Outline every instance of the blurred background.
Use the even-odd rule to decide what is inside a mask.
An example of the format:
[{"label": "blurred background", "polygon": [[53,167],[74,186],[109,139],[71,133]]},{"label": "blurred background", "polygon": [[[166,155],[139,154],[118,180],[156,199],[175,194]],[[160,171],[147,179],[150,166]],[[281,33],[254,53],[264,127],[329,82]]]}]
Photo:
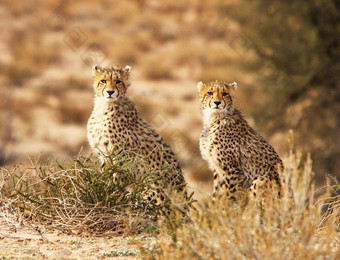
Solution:
[{"label": "blurred background", "polygon": [[96,64],[103,66],[132,66],[132,83],[128,94],[146,120],[159,131],[175,151],[186,174],[186,178],[200,191],[211,191],[211,174],[199,153],[199,135],[202,124],[196,87],[197,81],[222,80],[229,82],[237,81],[239,85],[236,104],[242,110],[250,124],[272,143],[282,158],[288,153],[288,130],[293,128],[296,147],[304,153],[311,152],[317,183],[322,184],[327,173],[340,178],[340,0],[304,0],[290,1],[268,0],[196,1],[190,0],[176,1],[130,0],[118,1],[100,0],[46,1],[40,0],[22,1],[0,0],[0,166],[7,166],[27,162],[27,156],[36,156],[40,154],[42,159],[54,156],[63,160],[81,153],[86,154],[90,153],[86,137],[86,124],[93,107],[93,95],[91,77],[91,67]]}]

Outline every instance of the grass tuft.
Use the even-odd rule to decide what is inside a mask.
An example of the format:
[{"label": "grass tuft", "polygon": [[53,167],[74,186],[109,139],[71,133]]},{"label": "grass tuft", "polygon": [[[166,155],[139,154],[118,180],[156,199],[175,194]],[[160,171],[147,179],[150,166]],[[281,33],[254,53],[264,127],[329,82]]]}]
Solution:
[{"label": "grass tuft", "polygon": [[[280,200],[268,193],[266,198],[260,198],[261,201],[249,200],[247,205],[243,208],[236,204],[231,204],[219,198],[213,202],[208,198],[199,203],[197,211],[193,212],[191,218],[192,222],[187,225],[171,226],[169,235],[169,226],[159,224],[162,228],[155,245],[151,248],[141,247],[141,251],[146,259],[271,259],[338,259],[340,255],[340,244],[339,223],[333,217],[339,213],[339,196],[330,196],[326,192],[316,201],[313,180],[313,173],[311,169],[311,161],[309,156],[304,164],[301,160],[301,156],[291,153],[286,163],[286,168],[283,174],[283,195]],[[324,214],[323,209],[325,202],[332,204],[331,218]]]}]

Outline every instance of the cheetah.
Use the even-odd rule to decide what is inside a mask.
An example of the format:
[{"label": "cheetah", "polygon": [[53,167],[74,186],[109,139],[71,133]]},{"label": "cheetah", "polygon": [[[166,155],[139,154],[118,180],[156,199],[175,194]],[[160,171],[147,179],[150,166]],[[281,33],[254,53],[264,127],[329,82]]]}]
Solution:
[{"label": "cheetah", "polygon": [[87,130],[88,141],[93,151],[99,158],[104,168],[108,159],[118,155],[124,151],[133,150],[145,159],[147,165],[140,165],[136,170],[142,174],[148,169],[162,170],[166,168],[169,172],[164,181],[160,180],[155,182],[150,189],[144,198],[154,205],[159,205],[165,202],[171,192],[177,192],[178,196],[186,197],[186,183],[180,166],[171,148],[163,139],[142,117],[136,109],[134,104],[126,95],[127,90],[130,85],[129,79],[131,67],[117,68],[113,67],[103,68],[95,65],[92,70],[93,77],[94,99],[94,108],[88,121]]},{"label": "cheetah", "polygon": [[203,128],[200,135],[200,149],[203,159],[207,161],[213,173],[214,184],[213,189],[213,197],[220,196],[235,200],[237,196],[237,192],[241,191],[252,196],[265,196],[265,189],[270,188],[280,193],[281,183],[279,174],[283,168],[283,164],[279,156],[271,145],[249,125],[239,110],[234,107],[235,95],[237,84],[236,82],[229,84],[218,81],[205,83],[200,82],[197,84],[203,121]]}]

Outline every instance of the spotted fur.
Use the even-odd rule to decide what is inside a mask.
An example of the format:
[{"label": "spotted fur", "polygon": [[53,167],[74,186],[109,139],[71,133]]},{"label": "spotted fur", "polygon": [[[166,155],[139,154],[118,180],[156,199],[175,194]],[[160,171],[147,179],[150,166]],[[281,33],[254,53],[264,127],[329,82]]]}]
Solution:
[{"label": "spotted fur", "polygon": [[213,172],[214,184],[214,196],[225,196],[232,199],[234,193],[241,190],[249,190],[255,197],[260,195],[259,190],[263,190],[274,187],[280,191],[281,185],[279,174],[283,167],[282,161],[272,146],[249,125],[239,110],[234,107],[235,95],[237,87],[237,83],[228,84],[224,82],[215,81],[204,84],[201,81],[197,86],[199,94],[204,126],[201,132],[200,139],[200,148],[202,156],[208,163],[210,168]]},{"label": "spotted fur", "polygon": [[146,159],[148,165],[143,165],[138,169],[141,173],[145,172],[146,168],[159,170],[166,169],[170,172],[166,180],[160,180],[154,183],[145,197],[151,202],[158,205],[163,202],[170,192],[175,191],[186,195],[185,188],[186,184],[179,164],[171,148],[155,130],[144,120],[136,109],[133,102],[126,95],[126,91],[130,85],[129,81],[130,67],[120,68],[101,68],[96,65],[93,69],[94,80],[93,84],[95,96],[94,108],[88,122],[88,141],[94,152],[100,159],[104,167],[108,156],[113,157],[119,154],[125,150],[133,150]]}]

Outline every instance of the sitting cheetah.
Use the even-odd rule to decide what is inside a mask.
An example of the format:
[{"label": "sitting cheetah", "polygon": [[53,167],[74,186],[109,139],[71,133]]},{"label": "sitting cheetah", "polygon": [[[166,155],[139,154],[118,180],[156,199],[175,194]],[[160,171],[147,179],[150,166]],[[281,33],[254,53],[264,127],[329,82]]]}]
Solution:
[{"label": "sitting cheetah", "polygon": [[240,111],[234,108],[235,92],[237,88],[237,82],[229,84],[216,81],[204,84],[200,81],[197,85],[199,95],[204,126],[200,136],[200,148],[202,157],[209,163],[209,167],[213,171],[214,185],[213,196],[225,196],[231,199],[235,199],[235,191],[246,190],[251,190],[254,196],[260,192],[264,194],[265,187],[272,186],[280,191],[281,185],[279,173],[283,168],[282,162],[274,148],[267,143],[266,140],[252,129],[242,115]]},{"label": "sitting cheetah", "polygon": [[136,170],[143,174],[144,169],[167,169],[169,172],[165,181],[160,180],[155,182],[148,193],[145,197],[154,205],[159,205],[165,201],[170,192],[176,191],[181,196],[186,197],[186,184],[179,164],[173,152],[170,147],[159,135],[141,116],[136,109],[133,102],[126,95],[127,88],[130,86],[129,77],[131,68],[127,66],[124,68],[102,68],[95,66],[92,68],[94,79],[93,85],[95,94],[94,108],[88,122],[88,140],[91,147],[101,160],[103,168],[107,159],[118,155],[125,150],[131,150],[135,151],[145,159],[148,165],[142,165]]}]

